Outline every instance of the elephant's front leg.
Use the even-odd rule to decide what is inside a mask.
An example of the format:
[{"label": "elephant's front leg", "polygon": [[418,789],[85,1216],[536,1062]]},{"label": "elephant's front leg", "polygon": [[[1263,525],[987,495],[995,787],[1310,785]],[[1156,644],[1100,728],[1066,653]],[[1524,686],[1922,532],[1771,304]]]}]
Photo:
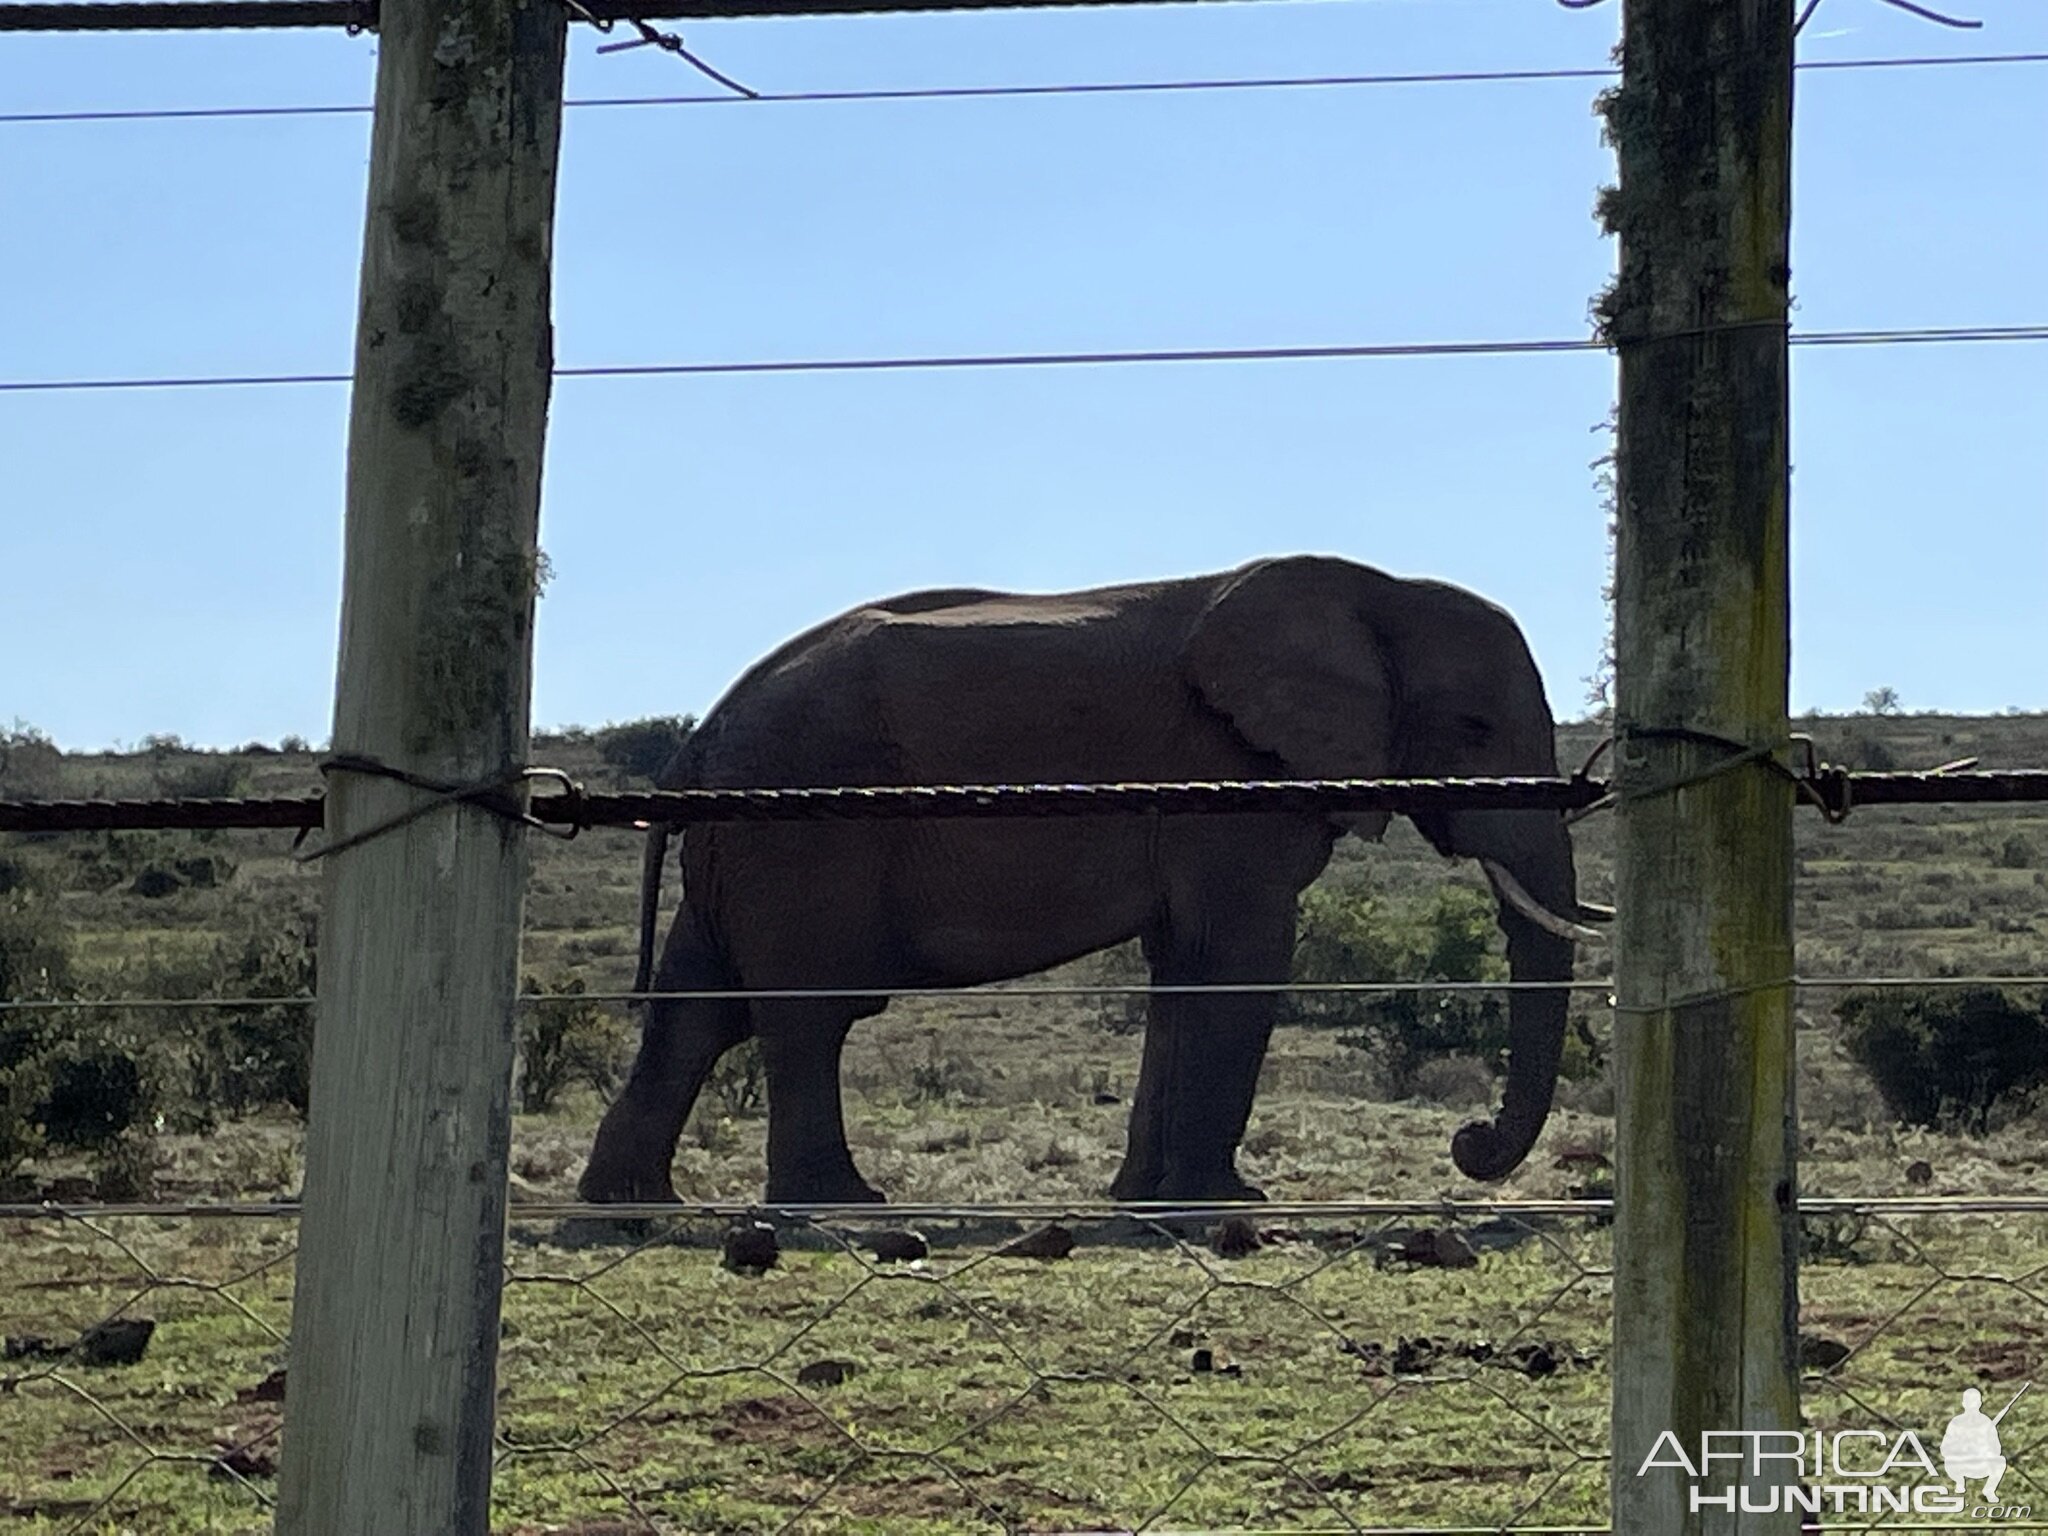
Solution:
[{"label": "elephant's front leg", "polygon": [[840,1075],[843,1044],[858,1011],[852,1003],[821,1000],[780,1000],[753,1004],[754,1025],[762,1054],[769,1108],[767,1198],[770,1202],[836,1204],[880,1202],[884,1197],[860,1176],[846,1139]]},{"label": "elephant's front leg", "polygon": [[[1217,1200],[1262,1199],[1263,1193],[1240,1176],[1234,1160],[1246,1128],[1277,1006],[1273,992],[1184,993],[1168,990],[1153,993],[1125,1163],[1111,1189],[1117,1199]],[[1262,899],[1231,902],[1227,925],[1200,913],[1148,948],[1155,987],[1213,984],[1277,984],[1287,977],[1294,937],[1294,896],[1291,890]]]},{"label": "elephant's front leg", "polygon": [[1142,1201],[1157,1199],[1165,1168],[1165,1085],[1175,1070],[1167,1058],[1181,1035],[1162,1014],[1163,998],[1155,993],[1148,1000],[1148,1020],[1144,1035],[1140,1071],[1128,1127],[1126,1157],[1109,1190],[1113,1200]]},{"label": "elephant's front leg", "polygon": [[[1163,1012],[1169,1038],[1176,1042],[1168,1057],[1160,1116],[1163,1126],[1161,1172],[1155,1198],[1171,1200],[1263,1200],[1264,1192],[1241,1177],[1235,1158],[1245,1132],[1273,1022],[1276,1001],[1270,993],[1174,997]],[[1233,979],[1271,981],[1272,976]]]}]

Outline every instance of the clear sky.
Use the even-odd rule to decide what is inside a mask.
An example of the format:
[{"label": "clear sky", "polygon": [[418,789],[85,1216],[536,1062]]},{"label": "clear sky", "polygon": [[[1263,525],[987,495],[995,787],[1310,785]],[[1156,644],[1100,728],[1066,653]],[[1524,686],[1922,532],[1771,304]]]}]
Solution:
[{"label": "clear sky", "polygon": [[[1612,166],[1582,81],[921,102],[577,108],[566,119],[557,247],[557,354],[563,365],[1058,350],[1577,337],[1613,258],[1589,211]],[[1561,714],[1578,714],[1603,631],[1604,531],[1591,468],[1614,387],[1611,360],[1594,355],[558,383],[541,530],[555,576],[540,606],[535,721],[550,727],[705,709],[744,665],[793,631],[861,599],[933,583],[1052,589],[1215,569],[1266,553],[1317,549],[1476,587],[1523,619]],[[328,733],[338,598],[346,387],[0,395],[0,725],[18,717],[81,749],[167,731],[213,745]],[[337,118],[0,125],[0,379],[348,370],[369,122]],[[1911,709],[2048,708],[2048,344],[1794,353],[1795,708],[1848,709],[1885,684]],[[2048,65],[1801,74],[1793,258],[1797,325],[1810,329],[2048,323]],[[1603,65],[1619,22],[1614,4],[1575,14],[1535,0],[1346,0],[691,24],[689,45],[760,91]],[[332,33],[0,36],[0,111],[368,102],[375,40]],[[2048,49],[2048,6],[2037,0],[1950,0],[1987,21],[1979,33],[1946,32],[1869,0],[1827,0],[1801,40],[1803,58]],[[571,97],[707,90],[685,64],[649,49],[603,57],[574,29]]]}]

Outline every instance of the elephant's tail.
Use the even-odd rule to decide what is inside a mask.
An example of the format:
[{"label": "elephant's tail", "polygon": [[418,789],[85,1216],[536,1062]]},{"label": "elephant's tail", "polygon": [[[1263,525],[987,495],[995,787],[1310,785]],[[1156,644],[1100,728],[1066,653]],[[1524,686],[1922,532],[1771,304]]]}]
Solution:
[{"label": "elephant's tail", "polygon": [[[672,831],[667,823],[655,823],[649,827],[643,854],[639,915],[639,950],[633,992],[642,994],[649,989],[653,976],[656,927],[659,913],[662,873]],[[670,758],[654,776],[654,786],[660,790],[672,790],[694,783],[698,731],[692,726]]]},{"label": "elephant's tail", "polygon": [[643,856],[639,917],[639,952],[633,992],[644,993],[649,989],[653,970],[656,925],[659,911],[661,881],[670,835],[669,825],[657,823],[648,830]]}]

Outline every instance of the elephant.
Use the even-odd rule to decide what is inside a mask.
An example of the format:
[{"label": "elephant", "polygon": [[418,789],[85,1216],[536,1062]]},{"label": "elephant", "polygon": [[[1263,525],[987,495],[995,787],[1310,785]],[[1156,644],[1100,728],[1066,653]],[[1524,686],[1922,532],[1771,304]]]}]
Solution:
[{"label": "elephant", "polygon": [[[1505,610],[1454,584],[1396,576],[1334,556],[1289,554],[1213,574],[1038,596],[971,589],[922,591],[866,604],[809,629],[756,663],[708,713],[658,780],[667,787],[775,787],[1556,774],[1554,726],[1540,675],[1519,627]],[[1137,938],[1155,988],[1289,980],[1300,892],[1323,870],[1341,834],[1380,838],[1390,814],[1254,813],[689,824],[681,833],[682,900],[650,977],[666,832],[651,830],[644,863],[639,991],[772,994],[650,1000],[630,1077],[601,1121],[578,1191],[590,1202],[674,1201],[669,1168],[684,1120],[716,1059],[750,1034],[758,1039],[767,1086],[768,1202],[842,1204],[883,1199],[858,1171],[845,1135],[839,1065],[848,1030],[902,989],[972,986],[1026,975]],[[1278,1003],[1274,990],[1152,991],[1115,1200],[1220,1202],[1263,1198],[1236,1166]],[[1493,887],[1515,982],[1565,982],[1593,908],[1579,904],[1569,832],[1559,812],[1468,810],[1410,818],[1441,855],[1479,859]],[[1511,994],[1508,1074],[1499,1115],[1458,1130],[1451,1151],[1466,1177],[1498,1181],[1524,1161],[1549,1114],[1566,1025],[1567,992],[1536,987]]]}]

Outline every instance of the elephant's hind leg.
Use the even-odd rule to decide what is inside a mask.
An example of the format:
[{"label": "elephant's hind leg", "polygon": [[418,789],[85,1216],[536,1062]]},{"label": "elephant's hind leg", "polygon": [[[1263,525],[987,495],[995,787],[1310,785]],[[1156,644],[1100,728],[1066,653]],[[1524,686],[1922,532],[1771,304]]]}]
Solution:
[{"label": "elephant's hind leg", "polygon": [[[670,1168],[681,1129],[705,1080],[722,1054],[745,1037],[748,1027],[747,1005],[741,999],[676,999],[649,1003],[639,1051],[626,1085],[602,1121],[578,1190],[583,1199],[602,1202],[674,1201]],[[685,912],[672,929],[651,989],[657,991],[726,990],[733,985],[726,967],[706,941],[694,932]]]},{"label": "elephant's hind leg", "polygon": [[767,1200],[777,1203],[847,1204],[879,1202],[885,1198],[860,1175],[847,1142],[843,1112],[840,1067],[845,1037],[856,1018],[879,1011],[884,999],[867,1002],[851,999],[766,999],[753,1004],[755,1031],[760,1042],[769,1104]]}]

